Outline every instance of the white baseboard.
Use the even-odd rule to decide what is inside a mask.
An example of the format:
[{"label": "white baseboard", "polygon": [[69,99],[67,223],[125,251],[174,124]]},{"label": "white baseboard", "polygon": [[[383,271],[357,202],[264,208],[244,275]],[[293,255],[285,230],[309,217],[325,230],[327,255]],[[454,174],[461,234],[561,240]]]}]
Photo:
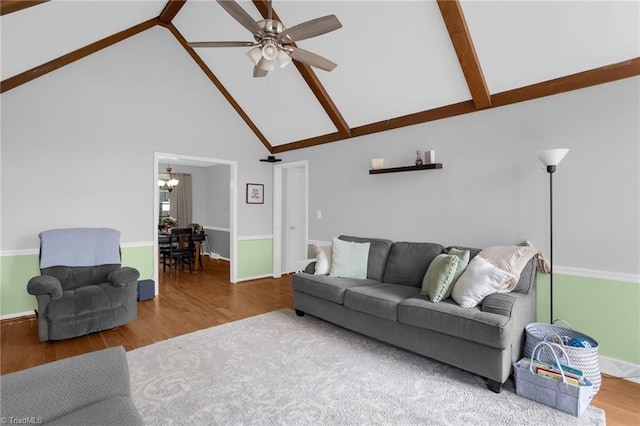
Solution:
[{"label": "white baseboard", "polygon": [[615,377],[625,379],[640,384],[640,365],[631,363],[626,361],[622,361],[601,355],[599,356],[600,362],[600,368],[602,373]]},{"label": "white baseboard", "polygon": [[29,311],[9,314],[8,314],[0,316],[0,320],[12,319],[14,318],[30,316],[35,314],[33,309]]},{"label": "white baseboard", "polygon": [[264,275],[259,275],[255,276],[240,278],[239,277],[238,282],[260,279],[265,278],[273,278],[273,275],[271,274],[262,274]]}]

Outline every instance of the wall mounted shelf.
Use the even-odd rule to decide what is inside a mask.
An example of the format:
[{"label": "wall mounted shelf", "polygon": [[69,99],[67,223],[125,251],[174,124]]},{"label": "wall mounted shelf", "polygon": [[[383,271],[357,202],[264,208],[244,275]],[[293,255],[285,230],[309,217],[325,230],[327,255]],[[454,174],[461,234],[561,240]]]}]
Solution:
[{"label": "wall mounted shelf", "polygon": [[369,174],[375,174],[390,173],[411,171],[422,170],[438,169],[442,169],[443,167],[442,163],[435,163],[431,164],[427,164],[419,166],[408,166],[391,168],[373,169],[369,170]]}]

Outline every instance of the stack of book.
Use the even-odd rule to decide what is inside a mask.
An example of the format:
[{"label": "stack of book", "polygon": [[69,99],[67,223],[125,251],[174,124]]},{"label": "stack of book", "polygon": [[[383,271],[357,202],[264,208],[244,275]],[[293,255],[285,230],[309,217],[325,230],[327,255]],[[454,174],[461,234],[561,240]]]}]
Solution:
[{"label": "stack of book", "polygon": [[[561,364],[559,366],[556,364],[550,364],[544,363],[538,360],[533,360],[533,370],[535,374],[561,381],[563,372],[567,383],[574,386],[583,386],[586,384],[584,375],[581,370]],[[529,369],[532,361],[528,358],[523,358],[520,362],[521,367]],[[562,374],[560,371],[561,368]]]}]

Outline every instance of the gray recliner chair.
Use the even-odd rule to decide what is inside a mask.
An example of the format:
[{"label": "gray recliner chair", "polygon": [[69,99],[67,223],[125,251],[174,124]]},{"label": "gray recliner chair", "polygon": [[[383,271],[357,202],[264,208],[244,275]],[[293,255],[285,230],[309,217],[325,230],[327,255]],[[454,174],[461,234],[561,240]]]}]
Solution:
[{"label": "gray recliner chair", "polygon": [[137,290],[139,273],[135,268],[121,266],[120,239],[120,232],[110,228],[71,228],[44,231],[40,233],[40,267],[41,275],[33,278],[28,283],[27,292],[37,297],[38,332],[40,341],[67,339],[120,326],[137,317]]}]

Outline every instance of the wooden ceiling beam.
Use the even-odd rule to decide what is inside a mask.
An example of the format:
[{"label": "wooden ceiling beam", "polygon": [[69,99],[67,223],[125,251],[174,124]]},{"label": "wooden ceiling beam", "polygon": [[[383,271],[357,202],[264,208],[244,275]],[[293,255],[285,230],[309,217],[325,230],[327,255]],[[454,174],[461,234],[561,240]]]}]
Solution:
[{"label": "wooden ceiling beam", "polygon": [[[315,73],[310,66],[294,60],[293,62],[299,72],[326,112],[340,134],[345,137],[349,137],[351,133],[351,129]],[[268,0],[253,0],[254,5],[266,20],[268,16]],[[272,10],[272,19],[282,22],[275,10]],[[291,43],[292,46],[296,46],[295,43]]]},{"label": "wooden ceiling beam", "polygon": [[158,24],[158,18],[151,19],[83,47],[43,64],[4,80],[0,84],[0,94],[5,92],[69,64],[92,54],[96,52],[142,32]]},{"label": "wooden ceiling beam", "polygon": [[18,11],[34,6],[44,3],[48,2],[50,0],[2,0],[0,3],[0,16]]},{"label": "wooden ceiling beam", "polygon": [[186,40],[173,24],[169,23],[170,24],[161,24],[165,27],[169,29],[174,36],[192,58],[202,70],[239,115],[268,150],[273,154],[273,148],[266,138],[224,86],[193,48],[188,45]]},{"label": "wooden ceiling beam", "polygon": [[[454,104],[410,114],[353,128],[351,132],[351,137],[357,137],[423,123],[477,111],[473,101],[469,100]],[[338,133],[333,133],[302,140],[274,147],[274,153],[279,153],[323,144],[337,141],[347,139]]]},{"label": "wooden ceiling beam", "polygon": [[165,24],[170,24],[180,10],[186,2],[186,0],[169,0],[160,14],[158,18],[160,23]]},{"label": "wooden ceiling beam", "polygon": [[[499,93],[493,95],[491,105],[489,109],[549,96],[624,79],[640,76],[640,57],[633,59],[562,77],[531,85]],[[472,100],[463,102],[377,122],[353,128],[351,133],[351,137],[361,136],[455,116],[478,111]],[[273,153],[279,153],[348,139],[336,132],[273,147]]]},{"label": "wooden ceiling beam", "polygon": [[495,107],[507,105],[576,90],[607,83],[636,76],[640,76],[640,56],[633,59],[554,79],[539,83],[526,86],[492,95],[492,103]]},{"label": "wooden ceiling beam", "polygon": [[491,106],[491,97],[475,49],[459,0],[438,0],[437,2],[464,75],[474,103],[478,109],[486,108]]}]

